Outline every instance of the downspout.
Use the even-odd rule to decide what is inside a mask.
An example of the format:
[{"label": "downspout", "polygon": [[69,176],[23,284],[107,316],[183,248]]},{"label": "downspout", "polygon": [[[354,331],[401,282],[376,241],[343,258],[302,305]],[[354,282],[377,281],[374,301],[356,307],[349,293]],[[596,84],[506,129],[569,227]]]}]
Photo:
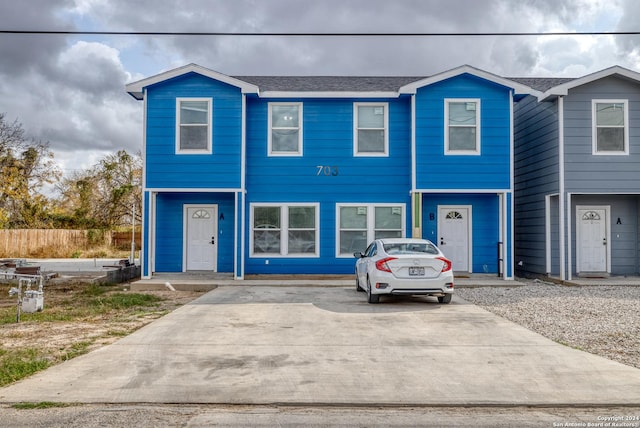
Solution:
[{"label": "downspout", "polygon": [[[515,275],[515,223],[515,216],[514,212],[515,206],[515,191],[514,187],[515,175],[515,146],[514,113],[514,90],[511,88],[510,93],[510,197],[508,200],[508,204],[509,210],[505,214],[509,224],[504,227],[508,232],[509,253],[508,262],[508,270],[505,264],[504,274],[504,279],[512,279]],[[509,217],[506,215],[510,213]]]},{"label": "downspout", "polygon": [[566,280],[566,256],[565,251],[566,247],[565,226],[566,221],[565,210],[565,187],[564,142],[564,96],[559,96],[558,100],[559,142],[558,146],[559,152],[559,231],[560,277],[561,280]]},{"label": "downspout", "polygon": [[[238,227],[240,227],[240,255],[240,272],[237,272],[238,266],[237,259],[234,262],[235,279],[244,279],[245,247],[245,223],[246,205],[245,201],[246,197],[246,126],[247,119],[246,104],[246,94],[242,93],[241,130],[241,186],[240,190],[241,196],[241,204],[240,213],[237,212],[238,202],[238,194],[236,194],[236,216],[235,241],[237,244],[238,240]],[[235,253],[235,257],[239,257],[236,249]]]},{"label": "downspout", "polygon": [[551,257],[551,195],[545,195],[545,272],[547,276],[551,275],[552,258]]},{"label": "downspout", "polygon": [[411,180],[412,192],[415,192],[417,180],[416,175],[417,164],[416,155],[416,102],[415,100],[416,94],[412,94],[411,97]]},{"label": "downspout", "polygon": [[[143,279],[151,279],[153,270],[152,272],[151,256],[152,252],[150,247],[151,243],[146,241],[152,234],[151,229],[149,229],[148,237],[145,231],[150,224],[150,219],[151,217],[147,211],[146,179],[146,157],[147,135],[147,89],[143,88],[143,124],[142,147],[142,180],[141,199],[142,203],[141,222],[141,240],[140,263],[146,262],[144,267],[142,275]],[[149,206],[152,206],[150,199],[149,201]],[[147,252],[143,254],[146,246]]]},{"label": "downspout", "polygon": [[240,191],[244,193],[245,191],[246,179],[245,175],[246,171],[246,94],[242,93],[241,116],[241,176]]},{"label": "downspout", "polygon": [[422,209],[422,194],[416,191],[417,185],[417,166],[416,129],[416,95],[415,93],[411,95],[411,186],[412,216],[412,238],[422,238],[422,229],[421,225]]}]

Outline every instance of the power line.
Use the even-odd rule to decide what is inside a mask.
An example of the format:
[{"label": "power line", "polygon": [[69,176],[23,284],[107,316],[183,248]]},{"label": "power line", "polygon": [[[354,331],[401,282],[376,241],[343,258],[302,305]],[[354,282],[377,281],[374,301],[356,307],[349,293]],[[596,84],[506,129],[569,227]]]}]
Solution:
[{"label": "power line", "polygon": [[490,36],[501,37],[506,36],[510,37],[527,36],[607,36],[640,35],[640,31],[625,31],[561,32],[447,32],[443,33],[419,32],[200,32],[196,31],[184,32],[162,31],[74,31],[52,30],[0,30],[0,34],[33,35],[91,35],[134,36],[230,36],[253,37],[481,37]]}]

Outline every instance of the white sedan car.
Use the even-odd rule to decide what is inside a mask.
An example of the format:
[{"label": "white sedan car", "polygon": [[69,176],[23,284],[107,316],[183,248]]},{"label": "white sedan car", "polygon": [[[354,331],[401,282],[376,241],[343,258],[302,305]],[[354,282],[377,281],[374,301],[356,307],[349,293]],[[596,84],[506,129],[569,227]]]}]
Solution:
[{"label": "white sedan car", "polygon": [[368,246],[364,254],[358,251],[353,255],[358,259],[355,266],[356,280],[356,290],[361,291],[367,291],[368,303],[378,303],[380,295],[424,295],[437,296],[439,303],[450,303],[454,289],[454,280],[452,264],[432,242],[424,239],[400,238],[391,239],[377,239]]}]

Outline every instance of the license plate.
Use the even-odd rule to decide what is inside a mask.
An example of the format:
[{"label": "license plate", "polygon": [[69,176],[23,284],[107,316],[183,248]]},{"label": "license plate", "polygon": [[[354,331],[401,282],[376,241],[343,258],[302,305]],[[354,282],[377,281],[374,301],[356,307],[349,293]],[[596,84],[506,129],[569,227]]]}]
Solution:
[{"label": "license plate", "polygon": [[425,268],[423,267],[410,267],[409,270],[409,275],[412,276],[424,276],[425,274]]}]

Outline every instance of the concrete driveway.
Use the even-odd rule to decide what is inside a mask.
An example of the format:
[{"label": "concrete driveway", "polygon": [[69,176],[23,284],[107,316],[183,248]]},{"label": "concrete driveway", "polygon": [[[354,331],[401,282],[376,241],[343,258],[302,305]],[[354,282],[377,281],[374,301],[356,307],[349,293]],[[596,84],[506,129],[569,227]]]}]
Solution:
[{"label": "concrete driveway", "polygon": [[496,405],[593,406],[636,405],[640,402],[640,370],[558,344],[455,297],[451,305],[440,305],[434,297],[391,298],[378,305],[367,305],[365,296],[353,287],[279,287],[234,285],[220,287],[116,343],[51,368],[30,378],[0,390],[0,402],[164,403],[389,405],[416,406]]}]

